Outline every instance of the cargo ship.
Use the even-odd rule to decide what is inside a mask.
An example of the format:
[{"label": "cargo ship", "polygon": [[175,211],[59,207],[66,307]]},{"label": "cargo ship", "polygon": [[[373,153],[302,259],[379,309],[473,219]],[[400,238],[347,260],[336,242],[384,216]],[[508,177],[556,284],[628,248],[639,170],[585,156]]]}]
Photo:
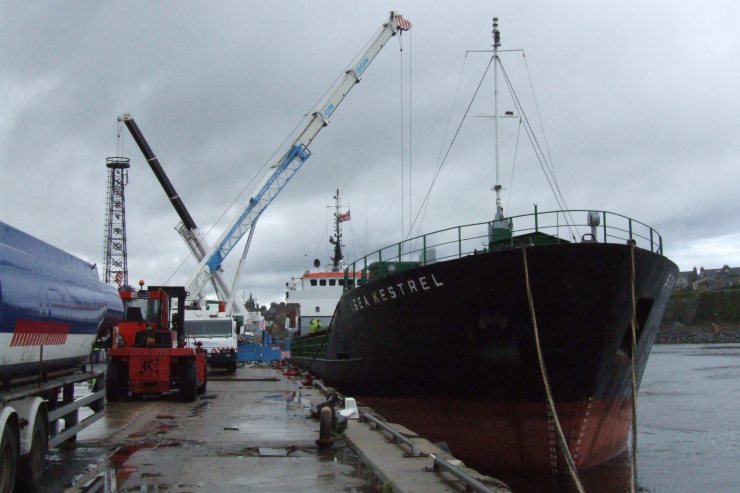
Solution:
[{"label": "cargo ship", "polygon": [[[300,338],[293,342],[292,360],[344,394],[428,438],[446,442],[454,456],[482,472],[517,471],[563,474],[571,457],[573,466],[581,470],[607,461],[626,450],[633,418],[631,405],[679,269],[663,253],[662,237],[652,227],[629,217],[607,211],[562,209],[505,217],[500,199],[501,185],[496,184],[496,211],[491,220],[445,229],[399,242],[367,255],[347,266],[343,293],[329,328]],[[494,67],[498,62],[499,33],[494,19]],[[558,446],[557,423],[569,454]]]}]

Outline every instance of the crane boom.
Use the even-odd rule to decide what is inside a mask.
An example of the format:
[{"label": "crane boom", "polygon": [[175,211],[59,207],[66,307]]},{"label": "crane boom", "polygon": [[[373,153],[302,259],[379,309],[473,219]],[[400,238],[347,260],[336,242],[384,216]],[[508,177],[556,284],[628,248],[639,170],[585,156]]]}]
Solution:
[{"label": "crane boom", "polygon": [[[166,194],[181,221],[176,229],[183,239],[196,261],[200,262],[211,248],[207,243],[203,234],[198,227],[161,165],[158,158],[154,153],[149,144],[130,113],[124,113],[117,118],[125,124]],[[221,270],[216,270],[211,279],[219,300],[232,301],[231,282],[227,275]],[[238,299],[232,303],[237,313],[243,313],[244,307],[243,300]]]},{"label": "crane boom", "polygon": [[311,155],[308,147],[323,127],[328,125],[330,117],[355,84],[359,83],[364,72],[390,38],[400,31],[405,31],[411,29],[411,23],[395,12],[391,12],[389,18],[362,53],[345,73],[342,79],[311,115],[311,118],[288,149],[272,167],[273,171],[267,178],[256,194],[252,196],[241,214],[222,235],[210,251],[202,259],[196,271],[186,285],[191,297],[199,297],[201,292],[221,266],[226,257],[246,233],[252,228],[259,217]]}]

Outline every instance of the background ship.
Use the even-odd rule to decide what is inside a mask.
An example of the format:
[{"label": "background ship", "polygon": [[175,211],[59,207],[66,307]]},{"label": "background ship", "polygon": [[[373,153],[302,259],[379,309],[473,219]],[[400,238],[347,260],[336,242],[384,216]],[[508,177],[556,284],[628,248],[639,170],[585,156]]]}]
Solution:
[{"label": "background ship", "polygon": [[320,259],[315,259],[313,263],[314,269],[306,268],[300,277],[291,279],[286,284],[286,303],[299,304],[299,311],[296,318],[294,332],[298,335],[305,335],[309,333],[311,321],[316,320],[320,327],[326,328],[330,325],[339,299],[344,292],[345,282],[351,287],[355,281],[350,277],[345,278],[342,248],[342,223],[351,220],[350,210],[342,211],[345,206],[340,205],[340,194],[338,188],[334,197],[333,227],[334,231],[329,241],[333,247],[333,255],[330,259],[331,263],[322,269]]}]

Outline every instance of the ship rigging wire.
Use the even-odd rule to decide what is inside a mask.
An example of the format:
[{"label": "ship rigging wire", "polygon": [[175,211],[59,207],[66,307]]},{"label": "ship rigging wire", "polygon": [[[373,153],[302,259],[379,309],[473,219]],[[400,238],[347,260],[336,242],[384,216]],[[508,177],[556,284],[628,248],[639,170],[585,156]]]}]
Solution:
[{"label": "ship rigging wire", "polygon": [[[413,115],[413,76],[412,63],[413,59],[411,31],[409,31],[408,50],[408,61],[407,74],[404,73],[403,36],[403,31],[399,33],[400,71],[400,106],[401,180],[401,240],[406,239],[410,235],[412,226],[412,188],[413,184],[412,167],[413,152],[412,141],[413,131],[412,127]],[[409,228],[407,233],[405,226],[406,203],[408,203],[408,222]],[[406,174],[408,174],[408,190],[406,186]],[[406,156],[408,156],[408,164],[406,165]],[[407,107],[407,117],[404,111]],[[406,79],[407,85],[403,86]],[[407,93],[408,97],[404,98]]]},{"label": "ship rigging wire", "polygon": [[[515,154],[515,160],[518,153],[519,133],[523,127],[545,176],[546,180],[559,208],[566,211],[566,225],[574,241],[579,233],[576,223],[568,209],[564,196],[560,189],[552,162],[551,155],[545,132],[526,57],[523,50],[500,50],[503,52],[520,51],[525,62],[526,70],[539,122],[544,144],[541,144],[507,72],[500,57],[491,57],[446,150],[442,156],[444,146],[440,150],[441,161],[439,158],[432,180],[409,228],[409,232],[405,239],[409,239],[415,227],[420,231],[429,203],[430,195],[455,143],[465,121],[468,117],[472,105],[476,99],[485,78],[492,64],[496,62],[501,69],[509,92],[519,115],[520,126],[518,130]],[[457,98],[465,65],[464,61],[460,74],[454,99],[445,133],[447,135],[449,128],[449,123]],[[512,183],[514,174],[512,167]]]},{"label": "ship rigging wire", "polygon": [[525,52],[522,49],[522,59],[523,59],[532,96],[538,120],[547,152],[548,161],[553,171],[553,176],[556,178],[552,156],[551,156],[549,144],[547,138],[547,134],[544,130],[544,124],[542,120],[542,116],[534,88],[534,86]]},{"label": "ship rigging wire", "polygon": [[[515,105],[524,123],[524,128],[535,152],[535,154],[557,203],[560,208],[567,211],[568,209],[565,199],[559,187],[555,174],[554,168],[547,158],[526,114],[523,106],[516,92],[505,68],[499,59],[499,65]],[[575,226],[575,222],[569,210],[566,217],[569,218],[568,228],[571,230],[571,235],[575,238],[572,231]]]},{"label": "ship rigging wire", "polygon": [[494,59],[491,58],[482,76],[458,126],[446,151],[442,159],[438,164],[433,177],[431,184],[430,184],[409,230],[410,232],[416,224],[416,222],[422,214],[421,220],[419,223],[418,230],[419,232],[423,221],[431,192],[442,169],[446,163],[448,157],[469,112],[482,85],[486,75]]},{"label": "ship rigging wire", "polygon": [[400,148],[401,180],[401,206],[400,210],[401,214],[401,238],[403,241],[404,230],[404,218],[405,212],[404,207],[405,201],[404,194],[405,196],[404,167],[405,142],[404,135],[404,94],[403,77],[404,73],[403,56],[403,43],[402,36],[398,35],[399,45],[400,77]]},{"label": "ship rigging wire", "polygon": [[509,191],[507,199],[507,211],[510,204],[512,193],[514,180],[514,176],[516,168],[518,153],[519,146],[521,134],[521,129],[523,125],[520,117],[517,127],[517,135],[515,141],[515,145],[512,166],[511,174],[509,182]]}]

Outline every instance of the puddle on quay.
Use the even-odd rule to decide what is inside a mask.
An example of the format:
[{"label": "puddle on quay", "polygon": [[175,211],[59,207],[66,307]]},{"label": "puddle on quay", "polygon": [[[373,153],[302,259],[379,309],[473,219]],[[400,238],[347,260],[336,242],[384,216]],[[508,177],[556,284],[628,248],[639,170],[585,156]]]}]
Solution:
[{"label": "puddle on quay", "polygon": [[290,416],[297,417],[310,417],[310,404],[308,400],[301,397],[299,392],[293,391],[284,391],[280,393],[265,395],[260,399],[268,402],[283,403],[285,404],[286,413]]},{"label": "puddle on quay", "polygon": [[59,447],[51,450],[47,453],[42,480],[39,486],[38,493],[57,493],[71,486],[81,477],[99,463],[101,458],[109,453],[108,449],[97,447]]},{"label": "puddle on quay", "polygon": [[[61,491],[73,485],[95,466],[103,453],[107,457],[98,469],[96,478],[92,480],[97,486],[89,491],[100,493],[115,493],[169,491],[189,492],[199,490],[203,485],[183,483],[169,480],[167,472],[155,470],[150,460],[133,457],[138,453],[151,453],[156,449],[167,448],[184,463],[202,457],[202,448],[177,443],[167,444],[148,443],[121,447],[112,453],[102,448],[75,448],[55,450],[49,454],[40,493],[49,493]],[[335,462],[342,466],[340,473],[326,472],[321,474],[319,479],[332,481],[336,477],[336,484],[345,491],[357,493],[379,493],[384,491],[383,483],[352,449],[339,439],[330,450],[320,451],[314,447],[257,448],[251,447],[217,451],[215,457],[235,457],[271,459],[316,457],[319,462]],[[178,453],[171,450],[180,448]]]},{"label": "puddle on quay", "polygon": [[297,395],[297,391],[284,391],[278,394],[270,394],[262,397],[267,400],[291,402],[296,400]]},{"label": "puddle on quay", "polygon": [[191,406],[189,412],[187,416],[190,417],[197,417],[202,416],[211,405],[210,401],[204,400],[198,400],[195,404]]},{"label": "puddle on quay", "polygon": [[[176,455],[182,463],[208,455],[219,457],[258,457],[263,459],[302,458],[316,457],[319,462],[336,462],[342,466],[339,473],[325,473],[321,479],[330,480],[336,477],[336,484],[345,491],[357,493],[379,493],[384,491],[383,483],[352,449],[342,439],[338,439],[333,447],[325,452],[313,447],[260,448],[254,447],[216,451],[204,454],[203,448],[175,442],[167,444],[151,443],[124,446],[112,451],[104,447],[66,446],[50,450],[47,455],[44,473],[38,493],[56,493],[78,484],[96,467],[96,478],[86,478],[87,483],[96,485],[88,491],[99,493],[113,493],[175,491],[183,492],[198,491],[203,485],[182,483],[169,479],[168,475],[152,469],[152,464],[133,457],[138,453],[151,453],[156,449],[178,449]],[[283,404],[289,414],[309,416],[310,412],[298,393],[293,390],[263,396],[263,400]],[[190,409],[190,416],[202,416],[210,405],[214,395],[203,395]],[[172,416],[165,414],[155,416],[162,429],[173,427]],[[78,384],[75,394],[86,395],[90,390],[88,384]],[[79,419],[84,417],[82,408]]]}]

